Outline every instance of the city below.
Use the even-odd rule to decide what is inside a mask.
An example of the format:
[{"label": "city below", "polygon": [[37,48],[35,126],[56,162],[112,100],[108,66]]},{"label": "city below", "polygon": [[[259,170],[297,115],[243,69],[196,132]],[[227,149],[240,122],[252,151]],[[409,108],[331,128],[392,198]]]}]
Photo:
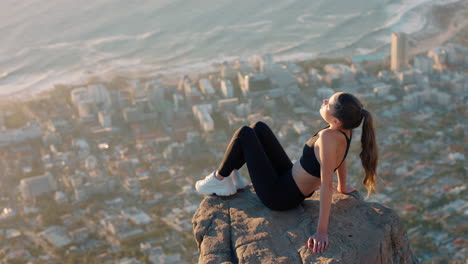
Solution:
[{"label": "city below", "polygon": [[[175,80],[161,77],[133,78],[121,75],[110,80],[92,79],[85,85],[58,85],[31,98],[0,103],[0,263],[197,263],[199,253],[193,236],[191,219],[203,197],[195,191],[194,184],[218,166],[232,134],[240,127],[260,120],[271,126],[293,161],[300,157],[303,145],[314,132],[325,125],[318,112],[323,100],[339,90],[356,94],[374,116],[380,157],[378,186],[380,191],[369,199],[395,209],[406,224],[412,248],[421,261],[438,260],[442,263],[466,263],[468,238],[466,218],[468,213],[464,144],[466,90],[468,86],[468,50],[465,43],[449,42],[436,48],[413,55],[410,50],[408,36],[403,33],[392,33],[391,56],[370,56],[350,58],[323,58],[299,62],[275,62],[271,55],[253,56],[250,61],[237,60],[220,64],[217,71],[183,76]],[[357,154],[360,150],[360,129],[356,129],[348,163],[349,182],[363,193],[363,171]],[[240,170],[242,177],[249,179],[245,166]]]}]

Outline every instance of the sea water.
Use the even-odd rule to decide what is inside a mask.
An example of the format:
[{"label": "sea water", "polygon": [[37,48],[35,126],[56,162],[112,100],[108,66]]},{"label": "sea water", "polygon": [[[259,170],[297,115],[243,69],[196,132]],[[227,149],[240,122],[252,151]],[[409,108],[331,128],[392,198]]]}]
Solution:
[{"label": "sea water", "polygon": [[54,83],[65,83],[82,81],[91,76],[98,76],[119,71],[147,71],[162,73],[181,73],[207,69],[214,63],[269,53],[277,60],[296,60],[312,58],[321,54],[352,55],[369,54],[390,41],[390,33],[394,31],[415,32],[425,25],[425,17],[415,12],[420,6],[441,0],[240,0],[141,0],[137,1],[125,0],[0,0],[0,92],[2,96],[23,91],[32,93],[52,87]]}]

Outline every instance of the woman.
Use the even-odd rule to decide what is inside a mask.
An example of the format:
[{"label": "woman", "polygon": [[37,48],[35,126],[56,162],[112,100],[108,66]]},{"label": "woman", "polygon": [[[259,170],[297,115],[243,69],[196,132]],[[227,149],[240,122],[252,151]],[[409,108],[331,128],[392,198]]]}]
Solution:
[{"label": "woman", "polygon": [[204,194],[231,195],[247,184],[237,175],[237,171],[246,163],[253,186],[260,200],[268,207],[273,210],[285,210],[293,208],[300,204],[305,198],[310,197],[317,188],[321,187],[319,220],[316,233],[308,239],[307,246],[312,253],[322,253],[328,246],[328,238],[327,231],[331,205],[333,177],[334,171],[338,171],[338,191],[347,194],[356,190],[346,183],[346,175],[347,169],[345,159],[349,149],[353,129],[363,123],[361,142],[362,150],[360,154],[361,161],[365,171],[365,176],[363,182],[368,191],[368,196],[376,186],[375,181],[377,176],[376,171],[378,154],[375,139],[372,117],[353,94],[340,92],[332,95],[329,99],[325,99],[320,109],[320,114],[328,126],[318,132],[308,140],[304,147],[302,158],[293,164],[268,126],[262,122],[257,122],[251,127],[244,126],[237,130],[228,146],[223,160],[218,169],[196,184],[197,191]]}]

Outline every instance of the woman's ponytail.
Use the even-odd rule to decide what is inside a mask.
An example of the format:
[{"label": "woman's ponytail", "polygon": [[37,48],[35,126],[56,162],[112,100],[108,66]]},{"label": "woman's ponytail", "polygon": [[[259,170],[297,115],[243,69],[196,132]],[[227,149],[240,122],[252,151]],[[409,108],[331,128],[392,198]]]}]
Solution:
[{"label": "woman's ponytail", "polygon": [[376,171],[378,158],[378,153],[372,116],[367,110],[363,109],[362,103],[353,95],[349,93],[341,93],[338,97],[338,102],[335,106],[334,113],[333,115],[339,119],[342,123],[342,129],[353,129],[358,127],[362,124],[362,131],[361,142],[362,150],[360,154],[361,161],[365,172],[365,176],[363,183],[368,192],[368,197],[373,191],[377,191],[376,181],[377,175]]},{"label": "woman's ponytail", "polygon": [[377,175],[376,170],[377,166],[378,154],[374,129],[373,119],[370,113],[367,110],[363,109],[360,111],[362,112],[363,120],[361,142],[362,150],[359,156],[360,156],[363,167],[365,171],[365,177],[363,183],[366,188],[368,192],[368,197],[373,191],[377,191],[376,181]]}]

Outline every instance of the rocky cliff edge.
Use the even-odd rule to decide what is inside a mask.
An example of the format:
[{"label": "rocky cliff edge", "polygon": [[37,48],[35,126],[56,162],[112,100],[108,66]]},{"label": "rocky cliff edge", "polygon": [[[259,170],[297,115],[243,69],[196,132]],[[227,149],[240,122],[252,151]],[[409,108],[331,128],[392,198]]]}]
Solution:
[{"label": "rocky cliff edge", "polygon": [[346,195],[335,192],[333,196],[332,206],[329,224],[329,236],[330,246],[323,254],[310,254],[305,245],[309,236],[315,232],[319,215],[319,191],[296,208],[286,211],[273,211],[264,206],[257,197],[251,185],[234,195],[229,197],[207,196],[201,203],[192,220],[194,235],[200,252],[199,263],[352,263],[368,263],[372,264],[387,263],[419,263],[410,248],[405,227],[397,214],[389,208],[378,203],[365,202],[358,192]]}]

